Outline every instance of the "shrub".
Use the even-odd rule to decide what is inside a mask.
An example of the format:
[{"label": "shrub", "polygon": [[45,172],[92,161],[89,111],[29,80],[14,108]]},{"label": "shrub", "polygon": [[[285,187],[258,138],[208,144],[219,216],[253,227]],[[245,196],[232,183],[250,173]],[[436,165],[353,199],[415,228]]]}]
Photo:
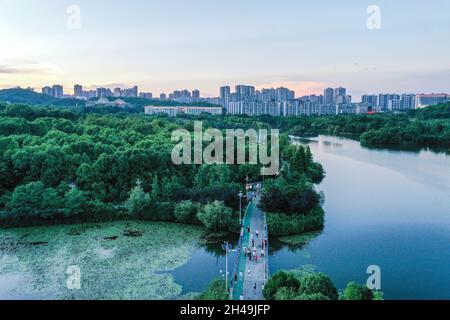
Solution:
[{"label": "shrub", "polygon": [[310,214],[306,216],[302,215],[294,215],[290,216],[285,214],[271,213],[267,213],[267,220],[269,232],[270,236],[282,236],[302,234],[302,233],[318,231],[322,230],[324,227],[324,212],[321,207],[317,207],[312,210]]},{"label": "shrub", "polygon": [[199,210],[200,206],[190,200],[186,200],[188,201],[183,201],[177,204],[176,204],[174,213],[175,219],[176,222],[185,223],[198,223],[197,214]]},{"label": "shrub", "polygon": [[207,229],[214,232],[229,231],[232,223],[232,210],[228,207],[222,202],[218,201],[215,201],[206,205],[203,209],[198,212],[197,217]]},{"label": "shrub", "polygon": [[358,284],[354,282],[350,282],[345,289],[342,298],[342,300],[372,300],[374,299],[374,295],[372,290],[368,289],[367,286],[358,285]]},{"label": "shrub", "polygon": [[215,279],[202,294],[198,296],[197,300],[211,300],[215,301],[222,300],[227,300],[229,299],[228,295],[226,291],[225,281],[222,279]]}]

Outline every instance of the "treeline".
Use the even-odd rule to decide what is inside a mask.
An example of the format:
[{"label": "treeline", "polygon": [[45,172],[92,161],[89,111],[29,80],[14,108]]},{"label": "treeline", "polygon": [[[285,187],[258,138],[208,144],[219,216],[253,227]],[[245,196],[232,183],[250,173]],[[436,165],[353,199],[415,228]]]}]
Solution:
[{"label": "treeline", "polygon": [[[126,113],[109,114],[79,113],[64,109],[33,107],[22,105],[0,105],[0,212],[1,225],[16,226],[70,222],[100,221],[125,217],[142,219],[199,223],[214,231],[226,231],[235,228],[236,214],[239,204],[238,193],[242,190],[247,176],[255,177],[259,171],[259,166],[217,166],[175,166],[171,160],[172,143],[171,136],[173,130],[189,124],[177,124],[164,117],[148,117]],[[181,217],[181,208],[187,200],[191,201],[196,213]]]},{"label": "treeline", "polygon": [[[15,88],[9,89],[0,90],[0,102],[2,101],[6,103],[46,106],[63,107],[74,107],[78,106],[82,107],[86,107],[86,101],[74,98],[65,98],[59,99],[48,95],[19,88]],[[184,106],[188,105],[203,106],[213,106],[212,104],[204,102],[197,102],[189,104],[166,100],[125,97],[120,98],[134,107],[128,109],[138,110],[142,112],[144,106],[152,105],[159,106]],[[99,107],[104,110],[108,109],[113,112],[114,108]],[[99,98],[92,98],[91,101],[97,101]],[[118,98],[110,97],[109,100],[114,100]]]},{"label": "treeline", "polygon": [[318,184],[324,179],[325,175],[324,169],[320,164],[315,162],[309,146],[294,145],[289,143],[289,141],[282,141],[282,160],[283,166],[277,179],[269,179],[265,184],[262,194],[260,204],[261,209],[267,213],[267,221],[270,235],[275,236],[293,235],[322,230],[324,226],[324,213],[321,207],[322,198],[315,189],[314,184]]}]

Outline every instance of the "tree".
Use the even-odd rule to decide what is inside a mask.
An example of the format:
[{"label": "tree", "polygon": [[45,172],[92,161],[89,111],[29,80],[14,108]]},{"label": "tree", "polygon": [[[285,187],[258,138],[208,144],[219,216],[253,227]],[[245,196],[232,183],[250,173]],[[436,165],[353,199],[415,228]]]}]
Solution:
[{"label": "tree", "polygon": [[338,300],[338,293],[337,289],[331,280],[328,276],[322,273],[308,273],[300,279],[301,286],[300,284],[299,294],[302,295],[321,294],[331,300]]},{"label": "tree", "polygon": [[193,223],[197,221],[198,221],[196,216],[198,212],[199,208],[199,205],[194,203],[190,200],[186,200],[188,201],[183,201],[179,203],[175,206],[175,219],[177,222],[186,223]]},{"label": "tree", "polygon": [[88,206],[88,199],[85,192],[82,191],[75,187],[73,188],[72,188],[65,194],[64,199],[66,209],[70,210],[70,215],[79,215],[85,213]]},{"label": "tree", "polygon": [[305,172],[307,168],[305,158],[306,160],[306,157],[304,147],[300,146],[298,146],[294,152],[290,160],[291,168],[294,171],[301,174]]},{"label": "tree", "polygon": [[61,208],[61,201],[55,189],[51,188],[46,189],[42,182],[34,182],[17,187],[12,194],[11,201],[7,204],[7,209],[12,211],[15,216],[20,217],[47,217],[55,214],[56,210]]},{"label": "tree", "polygon": [[305,156],[305,166],[308,168],[312,165],[314,161],[313,162],[313,157],[310,146],[308,146],[306,147]]},{"label": "tree", "polygon": [[284,213],[290,215],[300,214],[307,215],[311,212],[311,210],[319,205],[320,201],[320,197],[305,176],[301,176],[299,180],[290,182],[288,182],[283,176],[275,180],[268,180],[262,193],[260,205],[263,211],[270,213]]},{"label": "tree", "polygon": [[[299,280],[291,273],[287,273],[282,270],[271,277],[267,283],[264,288],[263,294],[266,300],[276,300],[278,297],[282,300],[292,300],[296,296],[301,284]],[[283,290],[277,296],[279,290]]]},{"label": "tree", "polygon": [[310,301],[326,301],[330,300],[329,297],[326,296],[321,293],[316,293],[312,294],[301,294],[295,297],[295,300]]},{"label": "tree", "polygon": [[156,176],[153,180],[151,187],[151,190],[150,197],[153,202],[158,202],[160,199],[161,192],[159,182],[158,176]]},{"label": "tree", "polygon": [[141,185],[141,181],[138,181],[135,186],[131,192],[129,197],[125,204],[128,211],[131,216],[138,216],[142,215],[152,202],[149,194],[145,193]]},{"label": "tree", "polygon": [[226,285],[224,280],[222,279],[216,279],[211,283],[205,291],[205,292],[198,296],[197,300],[205,300],[218,301],[227,300],[229,299],[228,295],[226,291]]},{"label": "tree", "polygon": [[264,297],[268,300],[338,300],[338,293],[336,288],[329,277],[321,273],[299,272],[301,273],[286,272],[280,271],[271,277],[267,283],[263,291]]},{"label": "tree", "polygon": [[367,286],[358,285],[358,284],[354,282],[350,282],[345,289],[342,298],[342,300],[372,300],[374,299],[374,295],[372,290],[368,289]]},{"label": "tree", "polygon": [[228,231],[232,221],[232,210],[224,204],[224,202],[219,201],[215,201],[206,205],[203,209],[198,212],[197,217],[202,224],[210,231],[217,232],[224,231]]}]

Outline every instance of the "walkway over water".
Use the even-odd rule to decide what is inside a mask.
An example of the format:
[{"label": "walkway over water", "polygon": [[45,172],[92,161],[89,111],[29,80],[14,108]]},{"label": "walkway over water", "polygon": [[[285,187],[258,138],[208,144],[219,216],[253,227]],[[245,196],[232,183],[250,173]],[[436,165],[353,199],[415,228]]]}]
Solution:
[{"label": "walkway over water", "polygon": [[[234,284],[233,295],[233,300],[264,300],[262,290],[268,278],[269,271],[268,268],[268,236],[266,219],[266,215],[257,207],[256,203],[250,203],[244,218],[244,231],[240,250],[238,254],[237,269],[235,274],[238,281]],[[246,249],[251,251],[251,255],[245,253]],[[256,259],[253,254],[256,250]]]}]

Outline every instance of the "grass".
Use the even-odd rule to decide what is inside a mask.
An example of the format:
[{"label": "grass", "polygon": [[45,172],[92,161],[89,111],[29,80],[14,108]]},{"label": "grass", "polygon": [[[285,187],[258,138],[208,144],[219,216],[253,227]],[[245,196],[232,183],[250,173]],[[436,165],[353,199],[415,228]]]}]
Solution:
[{"label": "grass", "polygon": [[[169,272],[187,263],[193,250],[197,247],[202,236],[202,231],[199,227],[165,223],[145,222],[113,222],[108,223],[0,230],[0,284],[4,283],[11,284],[14,279],[14,285],[4,286],[0,291],[0,298],[53,299],[145,299],[151,300],[176,299],[181,295],[182,289]],[[67,277],[66,270],[70,265],[77,265],[81,271],[81,290],[67,290],[66,285]]]}]

